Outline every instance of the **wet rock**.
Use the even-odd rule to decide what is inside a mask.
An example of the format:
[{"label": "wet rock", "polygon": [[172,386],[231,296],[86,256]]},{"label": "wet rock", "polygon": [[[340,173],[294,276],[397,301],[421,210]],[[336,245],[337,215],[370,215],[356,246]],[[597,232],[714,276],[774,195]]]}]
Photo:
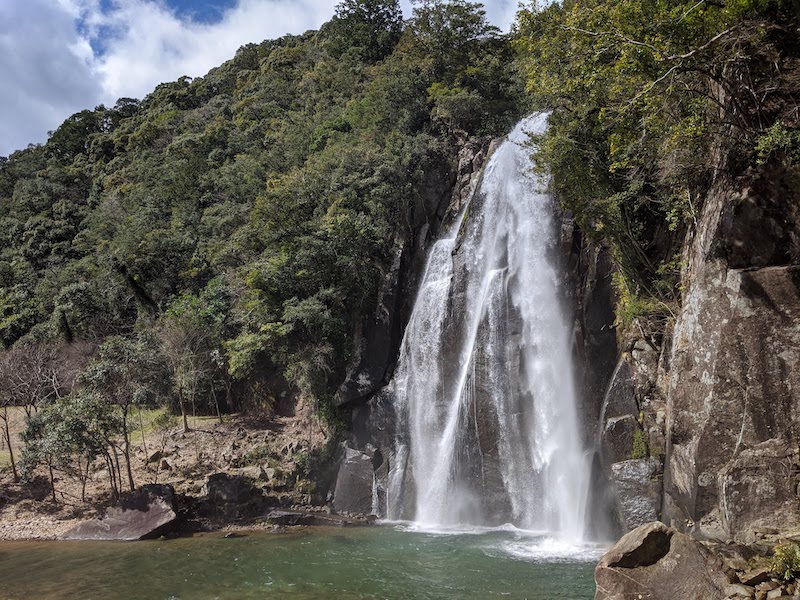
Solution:
[{"label": "wet rock", "polygon": [[601,440],[602,457],[607,464],[617,463],[631,459],[634,443],[635,435],[639,427],[636,416],[632,414],[608,418],[605,422]]},{"label": "wet rock", "polygon": [[290,526],[326,526],[343,527],[366,526],[371,525],[375,523],[375,518],[371,516],[329,515],[330,514],[306,511],[276,511],[270,512],[267,516],[267,521],[275,526],[285,527]]},{"label": "wet rock", "polygon": [[344,457],[340,466],[336,482],[333,503],[334,509],[341,513],[356,513],[367,514],[372,512],[373,488],[373,458],[367,454],[350,448],[346,448]]},{"label": "wet rock", "polygon": [[594,600],[617,600],[642,597],[651,600],[701,599],[725,598],[724,590],[729,583],[722,572],[722,561],[696,540],[658,522],[644,525],[628,533],[610,550],[602,558],[595,571],[597,590]]},{"label": "wet rock", "polygon": [[117,506],[107,509],[103,517],[82,522],[62,535],[59,539],[70,540],[138,540],[158,537],[170,531],[177,525],[178,518],[173,487],[168,485],[153,484],[142,487],[121,497]]},{"label": "wet rock", "polygon": [[604,420],[625,415],[638,414],[639,410],[635,399],[634,376],[629,361],[623,358],[618,364],[614,372],[603,402],[603,418]]},{"label": "wet rock", "polygon": [[629,531],[649,522],[657,520],[659,516],[661,500],[661,460],[654,458],[621,461],[611,466],[612,480],[616,492],[619,521],[625,531]]}]

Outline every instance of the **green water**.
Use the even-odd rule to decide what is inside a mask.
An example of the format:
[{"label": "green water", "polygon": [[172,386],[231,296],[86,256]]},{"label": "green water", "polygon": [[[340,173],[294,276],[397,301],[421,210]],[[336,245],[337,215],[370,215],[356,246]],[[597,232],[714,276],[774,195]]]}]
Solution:
[{"label": "green water", "polygon": [[287,534],[249,533],[245,537],[227,539],[217,534],[172,540],[131,543],[61,542],[0,542],[0,596],[5,600],[52,599],[109,600],[113,599],[164,600],[243,599],[458,599],[592,599],[594,591],[593,566],[597,551],[553,547],[550,543],[509,531],[448,535],[404,531],[391,526],[359,529],[313,530]]}]

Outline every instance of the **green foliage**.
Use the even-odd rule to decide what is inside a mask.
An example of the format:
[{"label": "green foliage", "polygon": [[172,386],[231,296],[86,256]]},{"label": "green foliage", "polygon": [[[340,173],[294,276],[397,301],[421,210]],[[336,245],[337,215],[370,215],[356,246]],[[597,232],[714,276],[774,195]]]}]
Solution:
[{"label": "green foliage", "polygon": [[770,566],[771,570],[776,577],[787,581],[795,578],[800,577],[800,545],[796,542],[791,542],[776,546],[773,550],[773,558]]},{"label": "green foliage", "polygon": [[334,17],[325,27],[322,32],[328,39],[330,52],[339,58],[350,49],[356,57],[369,63],[381,60],[390,54],[402,34],[402,12],[398,0],[344,0],[337,5]]},{"label": "green foliage", "polygon": [[519,115],[522,93],[509,40],[498,36],[479,5],[462,1],[419,3],[410,22],[404,23],[396,0],[344,0],[321,31],[243,46],[234,58],[200,78],[164,83],[141,101],[123,98],[113,107],[78,112],[56,129],[44,146],[34,146],[0,160],[0,339],[6,347],[23,339],[85,341],[99,347],[98,355],[80,379],[84,387],[111,404],[173,405],[209,412],[218,402],[229,409],[272,405],[286,388],[312,396],[332,422],[339,418],[330,401],[349,363],[354,326],[374,309],[384,277],[420,215],[421,198],[435,173],[445,177],[463,136],[503,134]]},{"label": "green foliage", "polygon": [[159,404],[159,400],[168,393],[169,379],[166,375],[165,363],[154,336],[148,334],[142,334],[133,338],[114,336],[107,337],[99,349],[98,356],[79,377],[80,382],[85,388],[93,391],[111,404],[123,407],[126,411],[130,405],[151,406]]},{"label": "green foliage", "polygon": [[647,458],[649,455],[647,437],[643,429],[637,426],[634,431],[633,446],[631,454],[631,459],[640,459]]},{"label": "green foliage", "polygon": [[529,93],[537,106],[553,109],[550,130],[542,141],[538,161],[552,173],[554,189],[589,237],[611,244],[630,293],[623,294],[622,312],[630,315],[657,311],[657,306],[674,304],[677,296],[673,281],[663,277],[662,262],[670,261],[697,213],[698,204],[721,167],[740,171],[772,155],[790,156],[796,149],[797,117],[790,91],[796,84],[796,47],[789,32],[796,29],[796,12],[791,2],[780,0],[738,0],[734,2],[644,2],[640,0],[569,0],[557,3],[537,2],[520,12],[515,43],[525,65]]},{"label": "green foliage", "polygon": [[789,128],[780,122],[776,122],[759,138],[756,148],[758,155],[758,160],[760,164],[766,163],[771,156],[778,154],[782,159],[792,163],[796,163],[800,162],[800,128],[796,127]]},{"label": "green foliage", "polygon": [[166,411],[160,411],[151,423],[152,427],[159,431],[168,431],[175,427],[176,423],[176,419],[174,415]]},{"label": "green foliage", "polygon": [[[116,408],[95,394],[84,392],[68,396],[31,415],[22,436],[25,445],[22,457],[22,477],[30,477],[37,466],[41,465],[77,474],[84,487],[89,474],[89,467],[98,457],[106,457],[110,463],[110,454],[113,450],[114,440],[123,430],[122,420]],[[52,494],[55,499],[55,487]]]}]

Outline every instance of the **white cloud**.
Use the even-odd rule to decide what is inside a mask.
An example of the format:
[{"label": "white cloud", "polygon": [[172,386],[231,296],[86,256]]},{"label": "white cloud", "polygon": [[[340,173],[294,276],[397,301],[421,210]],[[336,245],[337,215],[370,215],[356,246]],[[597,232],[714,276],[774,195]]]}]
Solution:
[{"label": "white cloud", "polygon": [[485,0],[484,4],[487,14],[488,19],[495,25],[500,28],[503,32],[508,32],[514,20],[519,5],[518,0]]},{"label": "white cloud", "polygon": [[[233,56],[240,45],[316,28],[332,16],[336,0],[241,0],[215,24],[205,24],[181,19],[161,0],[115,0],[109,10],[102,11],[100,0],[1,0],[0,8],[0,155],[5,155],[30,143],[45,141],[47,131],[55,128],[70,114],[101,103],[112,104],[120,97],[143,97],[161,82],[174,80],[183,75],[200,76]],[[94,52],[93,45],[102,45],[102,52]]]},{"label": "white cloud", "polygon": [[95,11],[90,16],[90,21],[111,31],[111,40],[107,41],[107,51],[96,61],[96,70],[108,99],[129,96],[140,97],[160,82],[173,80],[183,75],[196,76],[204,75],[209,69],[232,57],[241,45],[281,36],[287,33],[299,33],[319,26],[332,15],[336,0],[241,0],[236,7],[226,12],[219,23],[205,24],[182,20],[169,10],[149,0],[127,0],[116,5],[115,9],[105,14]]},{"label": "white cloud", "polygon": [[47,131],[56,127],[65,117],[86,107],[93,107],[102,98],[102,87],[93,74],[91,65],[76,45],[79,41],[74,28],[74,17],[65,7],[50,0],[31,0],[0,2],[0,116],[0,156],[30,143],[43,141]]},{"label": "white cloud", "polygon": [[[220,21],[212,24],[200,23],[182,18],[168,8],[166,0],[0,0],[0,156],[33,142],[45,142],[47,131],[55,128],[72,113],[104,103],[111,106],[119,97],[143,97],[161,82],[174,80],[183,75],[200,76],[233,56],[241,45],[317,28],[331,16],[338,0],[240,0],[224,13]],[[516,0],[485,0],[489,19],[507,32],[516,10]],[[404,12],[410,14],[409,0],[402,0]]]}]

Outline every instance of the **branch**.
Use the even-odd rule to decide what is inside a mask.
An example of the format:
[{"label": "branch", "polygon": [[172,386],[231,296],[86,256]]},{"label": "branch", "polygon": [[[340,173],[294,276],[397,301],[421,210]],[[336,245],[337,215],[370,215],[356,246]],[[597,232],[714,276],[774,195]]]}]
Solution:
[{"label": "branch", "polygon": [[631,45],[647,48],[660,56],[662,53],[659,49],[649,43],[643,42],[626,37],[618,32],[608,31],[595,32],[572,26],[566,26],[562,25],[561,28],[565,30],[573,31],[594,37],[613,37]]},{"label": "branch", "polygon": [[707,49],[722,38],[738,30],[736,25],[721,32],[709,40],[701,46],[691,51],[681,55],[673,55],[665,58],[666,61],[684,60],[690,58],[696,54],[701,52]]}]

